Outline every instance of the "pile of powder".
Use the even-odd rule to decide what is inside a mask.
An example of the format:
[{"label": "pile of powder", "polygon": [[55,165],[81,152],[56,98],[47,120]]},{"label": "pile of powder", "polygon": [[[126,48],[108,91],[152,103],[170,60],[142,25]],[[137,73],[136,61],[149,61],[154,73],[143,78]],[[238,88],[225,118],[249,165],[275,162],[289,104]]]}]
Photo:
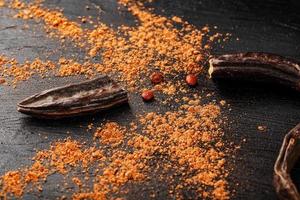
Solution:
[{"label": "pile of powder", "polygon": [[124,137],[124,133],[125,131],[121,129],[120,128],[118,124],[114,122],[109,122],[111,123],[107,123],[102,127],[97,129],[97,130],[94,135],[95,138],[100,138],[100,141],[104,144],[112,144],[117,145],[121,143],[123,141]]},{"label": "pile of powder", "polygon": [[24,192],[31,183],[33,188],[34,189],[42,190],[41,184],[46,181],[48,176],[55,173],[67,174],[71,168],[77,167],[79,165],[85,168],[89,167],[94,161],[100,162],[104,157],[101,150],[94,148],[96,147],[83,148],[83,145],[76,141],[67,139],[64,141],[60,141],[53,144],[49,150],[44,150],[37,152],[33,159],[34,163],[30,167],[15,171],[8,172],[3,175],[0,182],[1,186],[1,190],[0,195],[1,198],[7,198],[13,196],[18,197],[22,196]]},{"label": "pile of powder", "polygon": [[[42,189],[43,182],[53,173],[59,173],[69,177],[75,171],[82,168],[87,170],[92,167],[96,169],[92,178],[93,186],[89,185],[85,178],[78,180],[78,177],[71,179],[80,185],[80,191],[73,188],[73,199],[108,199],[116,195],[127,195],[120,189],[129,184],[145,182],[160,173],[159,180],[169,180],[168,195],[178,198],[183,198],[184,191],[193,188],[195,197],[218,199],[228,199],[230,196],[226,179],[229,171],[225,169],[226,157],[232,153],[232,146],[223,142],[223,132],[220,126],[220,106],[212,104],[201,105],[199,100],[192,100],[186,99],[187,103],[183,105],[176,111],[171,111],[161,114],[151,112],[139,117],[138,122],[131,124],[131,128],[120,127],[116,122],[108,122],[94,132],[94,143],[93,147],[87,147],[71,139],[54,143],[49,150],[38,151],[33,160],[34,162],[32,166],[21,170],[8,172],[1,178],[1,197],[12,195],[16,197],[21,197],[24,191],[31,187],[33,191]],[[126,148],[119,147],[121,141]],[[111,148],[104,147],[102,143],[111,147]],[[175,173],[167,173],[172,169]]]},{"label": "pile of powder", "polygon": [[[120,0],[119,3],[127,8],[138,20],[138,24],[134,27],[130,27],[123,25],[114,29],[107,25],[99,21],[94,25],[94,29],[83,29],[79,22],[73,21],[67,19],[61,11],[43,8],[41,3],[34,3],[28,4],[15,0],[10,5],[11,8],[18,10],[17,18],[27,19],[34,19],[39,23],[43,22],[46,31],[50,36],[54,36],[64,41],[69,38],[76,45],[85,49],[88,57],[100,56],[101,63],[86,65],[77,65],[75,71],[72,67],[63,69],[63,72],[59,74],[64,76],[77,75],[78,71],[92,73],[93,70],[99,73],[116,73],[120,74],[120,79],[126,83],[131,90],[140,89],[141,82],[146,81],[142,77],[149,76],[152,71],[157,70],[171,77],[179,73],[191,73],[200,74],[203,69],[203,65],[207,60],[211,43],[222,37],[222,34],[209,35],[209,28],[205,27],[200,30],[179,18],[175,16],[170,19],[153,13],[142,4],[137,1],[125,0]],[[179,91],[178,85],[172,85]],[[180,29],[175,27],[179,25]]]},{"label": "pile of powder", "polygon": [[[16,0],[13,0],[9,5],[9,7],[16,9],[20,9],[22,11],[15,15],[16,18],[31,19],[35,18],[36,19],[42,19],[45,24],[45,30],[51,35],[59,35],[61,39],[68,38],[72,39],[73,40],[79,40],[83,35],[83,31],[80,26],[75,22],[70,21],[59,11],[51,11],[48,9],[43,9],[39,7],[40,3],[37,1],[36,3],[30,4]],[[57,33],[56,34],[50,31],[54,30],[53,29],[57,31]]]}]

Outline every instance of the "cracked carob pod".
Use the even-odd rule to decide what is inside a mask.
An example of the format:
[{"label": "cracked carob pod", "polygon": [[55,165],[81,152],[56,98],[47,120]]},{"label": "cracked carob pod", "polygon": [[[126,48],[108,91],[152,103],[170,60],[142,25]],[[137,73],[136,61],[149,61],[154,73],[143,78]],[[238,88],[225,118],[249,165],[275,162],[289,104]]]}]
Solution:
[{"label": "cracked carob pod", "polygon": [[42,118],[52,118],[56,119],[60,118],[76,116],[93,113],[109,109],[115,106],[129,102],[128,101],[127,92],[116,83],[107,76],[103,75],[95,79],[52,89],[48,90],[42,92],[29,97],[22,101],[18,105],[18,111],[35,117]]},{"label": "cracked carob pod", "polygon": [[242,79],[256,81],[269,81],[276,82],[300,91],[300,65],[297,61],[274,54],[267,53],[253,52],[249,52],[247,53],[243,53],[229,54],[217,56],[210,58],[209,63],[210,63],[209,72],[210,77],[214,78],[233,79]]},{"label": "cracked carob pod", "polygon": [[296,162],[300,156],[300,124],[299,124],[289,132],[285,137],[283,143],[281,147],[280,152],[275,164],[274,169],[274,185],[279,198],[285,200],[300,200],[300,195],[290,176],[290,173]]}]

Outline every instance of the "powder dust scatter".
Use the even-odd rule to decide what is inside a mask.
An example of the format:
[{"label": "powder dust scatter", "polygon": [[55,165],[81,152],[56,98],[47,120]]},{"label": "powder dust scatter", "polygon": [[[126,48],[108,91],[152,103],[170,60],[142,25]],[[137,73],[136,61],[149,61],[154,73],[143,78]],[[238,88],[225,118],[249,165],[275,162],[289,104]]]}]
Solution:
[{"label": "powder dust scatter", "polygon": [[0,0],[0,7],[3,7],[5,5],[5,1],[4,0]]},{"label": "powder dust scatter", "polygon": [[32,61],[26,61],[23,63],[18,63],[16,59],[11,59],[4,56],[0,54],[0,73],[1,77],[0,84],[6,83],[6,79],[11,80],[6,84],[10,84],[16,88],[18,82],[27,80],[34,75],[38,75],[43,78],[50,76],[52,72],[57,76],[83,75],[91,78],[94,74],[92,68],[98,65],[97,64],[93,64],[89,62],[79,63],[71,59],[59,58],[58,62],[48,61],[43,61],[38,58]]},{"label": "powder dust scatter", "polygon": [[5,173],[1,178],[0,184],[1,186],[0,197],[5,199],[15,197],[21,197],[30,184],[33,190],[42,190],[42,183],[46,181],[48,176],[55,173],[67,174],[70,169],[80,165],[84,168],[86,168],[94,162],[100,162],[104,157],[102,151],[93,147],[85,148],[78,142],[70,139],[66,139],[65,141],[56,142],[51,146],[49,150],[44,150],[37,152],[34,158],[32,166],[17,171],[13,171]]},{"label": "powder dust scatter", "polygon": [[[44,29],[51,35],[49,36],[59,35],[61,39],[64,39],[65,37],[69,38],[73,40],[77,40],[81,39],[83,35],[83,31],[80,26],[75,22],[70,21],[64,16],[62,12],[58,11],[51,11],[48,9],[43,9],[38,5],[40,5],[39,1],[34,2],[36,3],[31,4],[27,4],[23,2],[19,1],[12,1],[9,5],[9,7],[16,9],[20,9],[19,13],[15,15],[16,18],[29,19],[37,19],[42,20],[45,24]],[[52,30],[56,30],[57,32],[56,33],[52,32]]]},{"label": "powder dust scatter", "polygon": [[[14,171],[9,171],[1,177],[0,194],[1,198],[22,197],[25,191],[41,191],[44,183],[51,174],[58,173],[64,176],[71,176],[74,171],[82,168],[87,171],[91,168],[97,168],[91,178],[94,185],[90,186],[87,182],[87,178],[79,178],[75,176],[71,179],[78,187],[72,189],[72,199],[110,199],[114,196],[125,197],[128,190],[123,191],[120,189],[129,184],[138,184],[145,183],[153,177],[153,173],[159,168],[166,172],[172,169],[176,172],[172,174],[168,173],[158,178],[165,180],[170,180],[169,187],[169,194],[171,198],[182,199],[184,191],[193,187],[194,197],[214,199],[230,199],[230,194],[226,178],[230,172],[226,167],[226,159],[233,154],[234,145],[224,142],[222,138],[224,133],[220,127],[221,122],[219,105],[213,104],[202,105],[196,98],[188,101],[175,111],[171,111],[161,114],[152,112],[140,116],[136,122],[132,122],[129,127],[125,128],[114,122],[108,122],[94,132],[94,145],[89,147],[71,139],[56,142],[51,145],[50,149],[38,151],[34,157],[32,166]],[[121,141],[131,151],[127,151],[115,145]],[[110,145],[113,148],[105,149],[102,144]],[[153,160],[161,162],[153,164]],[[179,173],[181,178],[177,182],[178,177]]]},{"label": "powder dust scatter", "polygon": [[112,144],[116,145],[120,144],[123,140],[125,131],[120,129],[117,123],[113,122],[109,122],[111,123],[107,123],[102,127],[97,129],[97,130],[94,135],[95,138],[100,138],[102,143],[105,144]]},{"label": "powder dust scatter", "polygon": [[[161,84],[148,86],[156,92],[161,92],[170,97],[169,102],[176,101],[179,105],[174,110],[163,113],[150,112],[140,116],[127,127],[123,127],[115,122],[108,122],[95,129],[93,144],[90,146],[69,138],[55,142],[48,149],[37,151],[32,161],[32,165],[18,170],[6,172],[0,179],[0,198],[9,199],[16,197],[20,198],[26,193],[42,191],[49,176],[56,173],[69,178],[76,187],[71,189],[71,199],[110,199],[126,197],[126,192],[130,192],[130,185],[135,184],[145,187],[149,180],[154,178],[167,181],[168,191],[170,198],[183,199],[187,191],[195,198],[214,199],[229,199],[231,195],[228,184],[227,178],[231,171],[227,166],[227,159],[233,155],[236,148],[234,144],[226,142],[223,138],[224,132],[221,127],[224,122],[224,118],[221,114],[220,105],[224,106],[226,102],[202,104],[199,96],[174,99],[177,93],[186,94],[191,90],[184,86],[184,80],[172,80],[180,74],[195,74],[199,76],[205,76],[204,69],[213,42],[224,40],[227,36],[219,33],[211,34],[209,27],[197,28],[177,16],[169,18],[155,14],[140,1],[128,0],[119,0],[118,3],[129,11],[137,20],[137,24],[133,27],[121,26],[114,29],[98,20],[91,29],[82,28],[81,22],[68,20],[61,10],[52,10],[45,8],[39,0],[28,4],[18,0],[14,0],[4,5],[18,12],[14,17],[21,20],[35,20],[39,25],[43,26],[48,36],[58,39],[62,42],[70,40],[79,48],[85,49],[86,59],[82,62],[63,57],[55,61],[43,61],[38,58],[19,64],[15,58],[0,57],[1,78],[8,84],[16,85],[20,81],[25,81],[34,75],[47,76],[51,73],[59,77],[84,74],[88,77],[94,76],[98,73],[117,74],[120,81],[124,83],[130,91],[140,91],[145,88],[153,71],[160,71],[164,76],[164,80]],[[78,170],[87,171],[94,169],[93,176],[81,178],[72,174]],[[93,63],[91,58],[100,56],[101,63]],[[152,196],[154,199],[156,194],[154,190]]]},{"label": "powder dust scatter", "polygon": [[[90,74],[92,70],[99,73],[120,73],[120,79],[127,84],[129,90],[139,89],[140,82],[146,81],[142,77],[149,76],[152,71],[159,70],[163,73],[168,74],[172,76],[179,73],[187,73],[201,74],[203,71],[203,65],[207,60],[212,43],[223,37],[223,35],[219,33],[210,36],[210,27],[205,27],[198,29],[192,25],[184,21],[179,17],[175,16],[170,19],[169,18],[154,14],[139,1],[125,0],[120,0],[119,3],[123,6],[137,18],[138,22],[136,27],[119,26],[116,31],[100,21],[96,22],[93,29],[84,29],[78,22],[69,20],[64,16],[62,11],[45,9],[41,3],[25,3],[21,1],[15,0],[8,5],[19,12],[14,16],[25,20],[32,19],[43,25],[49,36],[58,38],[62,41],[68,39],[73,41],[79,47],[85,48],[88,57],[100,56],[101,62],[91,67],[91,65],[76,65],[76,70],[63,68],[61,76],[76,75],[78,71],[88,71]],[[180,29],[176,28],[175,25],[181,25]]]},{"label": "powder dust scatter", "polygon": [[90,77],[94,76],[94,72],[93,70],[97,65],[98,64],[91,63],[88,61],[81,63],[77,62],[72,59],[60,58],[58,62],[59,66],[58,67],[58,72],[55,74],[58,76],[62,76],[62,77],[66,76],[79,75],[87,75],[85,76]]},{"label": "powder dust scatter", "polygon": [[261,132],[266,132],[267,130],[267,126],[263,125],[259,125],[258,127],[257,125],[257,130],[259,130]]},{"label": "powder dust scatter", "polygon": [[44,62],[39,59],[38,58],[31,62],[27,61],[21,64],[17,62],[17,60],[12,58],[12,59],[6,57],[2,55],[0,55],[0,73],[2,77],[1,79],[5,81],[4,77],[5,78],[13,77],[11,83],[14,87],[20,81],[24,81],[29,79],[32,76],[36,74],[41,75],[39,76],[44,77],[48,74],[46,73],[55,69],[55,65],[53,62],[49,61]]}]

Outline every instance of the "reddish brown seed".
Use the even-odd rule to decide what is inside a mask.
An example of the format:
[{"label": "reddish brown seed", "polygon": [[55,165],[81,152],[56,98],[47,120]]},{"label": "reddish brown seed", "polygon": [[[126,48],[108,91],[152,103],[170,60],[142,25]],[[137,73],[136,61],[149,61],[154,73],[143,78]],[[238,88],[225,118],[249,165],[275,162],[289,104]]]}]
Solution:
[{"label": "reddish brown seed", "polygon": [[162,82],[163,80],[163,74],[159,72],[154,72],[153,74],[152,72],[151,78],[151,82],[154,84],[158,84]]},{"label": "reddish brown seed", "polygon": [[194,75],[194,74],[190,74],[186,76],[186,80],[187,84],[191,86],[195,86],[197,83],[197,76]]},{"label": "reddish brown seed", "polygon": [[154,95],[153,91],[150,90],[146,90],[142,92],[142,95],[141,95],[144,101],[149,101],[153,100],[154,96]]},{"label": "reddish brown seed", "polygon": [[4,84],[6,81],[5,79],[0,78],[0,84]]}]

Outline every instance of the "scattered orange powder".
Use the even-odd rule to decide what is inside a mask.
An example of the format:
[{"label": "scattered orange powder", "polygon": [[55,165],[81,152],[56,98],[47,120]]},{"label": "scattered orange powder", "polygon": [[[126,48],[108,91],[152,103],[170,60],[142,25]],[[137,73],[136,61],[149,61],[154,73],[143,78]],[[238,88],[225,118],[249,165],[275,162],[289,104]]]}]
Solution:
[{"label": "scattered orange powder", "polygon": [[6,6],[5,5],[5,1],[4,0],[0,0],[0,7]]},{"label": "scattered orange powder", "polygon": [[71,59],[60,58],[59,61],[60,66],[58,72],[58,76],[66,76],[79,75],[83,74],[89,77],[93,76],[94,72],[94,69],[95,65],[91,63],[87,62],[81,64]]},{"label": "scattered orange powder", "polygon": [[26,171],[25,176],[25,180],[24,178],[25,183],[36,182],[37,182],[41,179],[46,178],[49,172],[49,168],[48,170],[41,162],[37,161],[32,165],[32,167]]},{"label": "scattered orange powder", "polygon": [[[205,197],[216,199],[229,199],[228,187],[226,179],[227,173],[225,169],[225,154],[224,147],[228,148],[222,141],[222,137],[223,133],[216,121],[220,113],[220,107],[210,104],[205,106],[201,106],[199,100],[192,100],[186,105],[182,106],[181,110],[173,112],[168,112],[162,115],[155,113],[149,113],[140,118],[142,126],[142,132],[148,136],[137,135],[128,141],[128,145],[132,146],[137,150],[132,153],[128,154],[121,152],[121,161],[118,154],[117,161],[123,169],[122,165],[130,165],[130,169],[136,169],[135,165],[129,164],[133,161],[127,157],[137,154],[134,162],[140,161],[140,159],[144,159],[151,160],[153,155],[158,152],[162,155],[166,155],[163,160],[167,158],[178,164],[172,167],[179,171],[188,163],[189,168],[183,170],[187,177],[181,177],[182,181],[189,185],[182,188],[180,184],[175,186],[175,191],[170,192],[180,198],[181,194],[180,191],[186,187],[194,185],[198,186],[199,197]],[[109,193],[102,190],[107,183],[106,175],[111,180],[117,180],[118,182],[113,182],[114,187],[118,185],[117,183],[123,184],[128,181],[127,177],[123,175],[113,173],[114,169],[109,168],[109,174],[108,172],[98,177],[99,181],[95,183],[93,193],[89,192],[89,197],[93,199],[98,194],[102,192]],[[143,175],[149,175],[150,171],[150,167],[146,165],[142,162]],[[164,165],[168,170],[169,164],[160,163],[160,165]],[[134,174],[140,175],[141,171],[134,171]],[[75,194],[77,195],[81,196],[84,194]],[[113,160],[116,158],[113,155]]]},{"label": "scattered orange powder", "polygon": [[1,182],[2,190],[0,194],[0,197],[2,197],[6,198],[8,194],[9,195],[20,196],[23,194],[24,185],[23,187],[22,181],[22,177],[19,171],[9,171],[11,172],[7,172],[2,178]]},{"label": "scattered orange powder", "polygon": [[[180,17],[175,16],[171,19],[158,15],[152,13],[141,4],[136,1],[128,0],[120,0],[119,3],[123,5],[139,20],[139,24],[135,27],[120,26],[116,31],[104,23],[98,22],[92,30],[83,29],[78,23],[67,19],[61,11],[55,11],[44,8],[38,3],[32,4],[28,4],[15,0],[9,6],[20,11],[16,16],[23,19],[33,19],[44,22],[46,31],[50,36],[54,35],[63,40],[70,39],[74,41],[76,45],[87,48],[87,54],[90,56],[101,56],[101,63],[93,64],[89,62],[82,64],[75,62],[61,66],[58,75],[65,76],[83,74],[93,74],[93,72],[104,73],[121,73],[121,80],[126,82],[130,90],[139,88],[141,77],[145,75],[149,76],[154,69],[158,69],[163,73],[173,75],[180,73],[193,73],[198,74],[202,72],[202,65],[209,56],[208,50],[210,43],[203,44],[203,37],[210,37],[208,41],[212,42],[219,39],[223,35],[219,34],[208,36],[209,28],[205,27],[200,30],[189,24],[182,21]],[[183,27],[180,29],[175,28],[174,23],[178,23]],[[164,91],[167,95],[169,93]]]},{"label": "scattered orange powder", "polygon": [[102,143],[105,144],[112,144],[116,145],[120,144],[123,140],[124,136],[124,128],[121,128],[118,124],[114,122],[109,122],[111,123],[106,123],[102,128],[96,129],[98,130],[94,133],[94,137],[96,138],[100,138]]},{"label": "scattered orange powder", "polygon": [[[36,183],[41,182],[47,180],[48,176],[55,173],[67,174],[71,168],[80,166],[84,168],[89,167],[92,163],[97,162],[101,162],[101,160],[105,158],[101,150],[94,147],[84,148],[79,142],[68,139],[62,142],[57,142],[52,145],[49,150],[43,150],[38,152],[33,159],[34,162],[31,167],[22,169],[18,171],[14,171],[8,172],[3,175],[0,183],[1,183],[0,197],[7,197],[10,193],[16,197],[21,197],[25,189],[32,183]],[[36,189],[41,190],[41,187],[38,185],[34,185],[30,187],[36,187]]]},{"label": "scattered orange powder", "polygon": [[[72,199],[108,199],[114,194],[121,194],[119,190],[129,183],[143,182],[152,177],[157,168],[149,164],[157,159],[165,162],[157,162],[160,170],[167,172],[170,168],[181,174],[179,182],[170,182],[169,195],[178,198],[183,198],[182,192],[190,187],[197,188],[196,198],[226,199],[230,197],[226,178],[229,172],[225,168],[226,161],[225,157],[232,151],[230,146],[222,141],[223,132],[219,125],[220,108],[215,104],[201,105],[199,100],[193,98],[176,111],[171,111],[161,114],[152,112],[140,117],[138,124],[131,124],[132,129],[126,129],[113,122],[108,122],[94,132],[94,137],[100,137],[101,141],[95,140],[95,146],[87,148],[75,141],[70,139],[52,144],[50,149],[37,152],[32,167],[27,168],[12,172],[7,172],[2,178],[2,191],[0,196],[6,196],[9,192],[18,197],[22,195],[25,188],[38,186],[29,186],[29,182],[45,181],[50,174],[57,173],[67,175],[81,167],[87,169],[97,167],[97,162],[99,168],[92,177],[93,186],[89,187],[86,179],[81,179],[73,176],[72,181],[82,189],[74,192]],[[104,143],[115,147],[116,142],[122,142],[132,151],[124,151],[122,147],[115,148],[103,151],[98,144]],[[178,179],[178,175],[165,173],[161,178],[167,180]],[[142,131],[136,131],[136,127],[140,127]]]},{"label": "scattered orange powder", "polygon": [[[31,5],[33,4],[26,4],[20,1],[16,0],[14,0],[10,5],[10,7],[16,9],[20,9],[20,12],[16,15],[15,16],[16,18],[29,19],[39,19],[43,20],[45,24],[45,28],[47,32],[51,32],[50,36],[51,35],[55,36],[56,35],[60,37],[61,38],[67,37],[73,40],[77,40],[82,39],[83,35],[83,31],[79,24],[78,23],[69,21],[66,17],[64,17],[62,13],[58,11],[51,11],[47,9],[43,9],[39,7],[39,4]],[[58,31],[56,32],[58,33],[53,32],[52,30]]]},{"label": "scattered orange powder", "polygon": [[7,78],[11,77],[13,78],[12,83],[14,86],[20,81],[28,80],[30,77],[36,74],[41,76],[41,78],[45,76],[47,72],[54,70],[56,66],[53,62],[49,61],[42,61],[39,59],[35,59],[35,60],[31,62],[27,61],[22,64],[20,64],[14,59],[10,59],[4,56],[0,56],[0,72],[1,76]]},{"label": "scattered orange powder", "polygon": [[179,17],[176,16],[172,17],[172,20],[175,22],[179,23],[183,23],[182,19]]},{"label": "scattered orange powder", "polygon": [[[186,173],[191,174],[191,177],[182,180],[188,184],[201,186],[198,189],[199,195],[203,197],[207,195],[211,198],[216,199],[228,199],[229,192],[227,191],[226,172],[224,167],[225,161],[225,152],[213,144],[219,141],[219,147],[224,145],[221,140],[223,132],[220,129],[218,123],[214,122],[220,113],[220,107],[211,104],[204,106],[199,105],[199,101],[191,101],[190,104],[183,105],[181,110],[177,112],[168,112],[164,115],[159,115],[155,113],[148,113],[145,117],[141,118],[141,122],[146,128],[143,130],[148,134],[157,139],[161,143],[160,145],[168,148],[164,148],[173,160],[178,162],[178,168],[182,167],[188,164],[189,168]],[[216,188],[216,182],[223,182],[223,185],[219,185]],[[211,188],[211,190],[206,188]],[[211,193],[207,191],[212,191]]]},{"label": "scattered orange powder", "polygon": [[34,75],[38,75],[43,78],[49,75],[47,74],[53,73],[58,76],[67,76],[80,75],[84,75],[91,78],[94,74],[94,69],[97,64],[93,64],[89,62],[85,62],[81,64],[71,59],[60,58],[57,63],[50,61],[43,61],[39,59],[36,59],[31,62],[26,60],[24,63],[19,63],[14,59],[10,59],[4,56],[0,56],[0,74],[3,78],[0,81],[0,85],[6,82],[5,78],[7,79],[12,78],[11,84],[15,87],[17,83],[21,81],[26,81]]},{"label": "scattered orange powder", "polygon": [[73,177],[72,180],[74,183],[75,184],[79,187],[83,186],[82,185],[82,181],[77,177]]},{"label": "scattered orange powder", "polygon": [[[195,198],[222,199],[229,199],[230,195],[226,178],[229,172],[225,167],[226,163],[225,156],[233,152],[231,147],[223,141],[223,132],[220,126],[220,108],[213,104],[202,105],[197,95],[194,99],[183,97],[184,104],[179,100],[175,101],[181,105],[177,110],[160,114],[151,112],[139,117],[138,123],[131,124],[131,129],[126,129],[113,122],[106,123],[94,132],[95,145],[87,148],[79,142],[69,139],[53,143],[49,149],[37,152],[31,167],[5,173],[1,178],[0,191],[0,197],[6,198],[9,194],[20,198],[26,189],[32,187],[41,190],[41,185],[52,173],[59,173],[66,176],[79,169],[83,168],[87,170],[91,168],[97,169],[92,177],[94,186],[88,187],[88,178],[73,177],[71,181],[82,188],[73,191],[72,199],[110,199],[115,194],[121,195],[123,189],[128,183],[132,184],[145,182],[155,175],[164,172],[159,178],[164,181],[169,180],[168,191],[173,198],[182,199],[184,191],[190,188],[196,188]],[[100,63],[94,63],[90,61],[81,62],[62,57],[56,63],[37,59],[32,62],[27,62],[20,64],[15,60],[0,56],[0,63],[1,76],[5,78],[13,77],[13,85],[22,80],[26,80],[35,74],[45,75],[49,71],[54,71],[56,76],[66,76],[83,74],[90,77],[98,73],[121,74],[120,79],[125,82],[130,90],[140,90],[146,80],[144,76],[149,77],[153,70],[159,70],[167,77],[175,77],[173,75],[194,73],[200,76],[203,70],[203,65],[208,57],[212,42],[221,40],[222,34],[209,35],[209,26],[198,29],[175,15],[172,19],[154,14],[139,1],[131,0],[119,0],[120,4],[126,7],[138,20],[138,24],[134,27],[121,26],[114,30],[104,23],[98,22],[92,30],[83,29],[79,23],[67,19],[61,11],[43,8],[40,3],[26,3],[15,0],[8,5],[13,9],[17,9],[18,13],[15,17],[26,20],[33,19],[44,24],[45,30],[49,36],[54,36],[62,41],[71,40],[79,47],[86,48],[86,55],[92,57],[98,56],[102,58]],[[155,86],[155,90],[172,96],[179,92],[184,93],[188,91],[180,81],[173,81],[166,78],[165,83]],[[102,145],[114,147],[105,150]],[[172,174],[167,173],[171,169],[176,171]],[[157,167],[150,164],[156,162]],[[178,24],[182,29],[177,29]],[[137,131],[138,126],[142,131]]]}]

